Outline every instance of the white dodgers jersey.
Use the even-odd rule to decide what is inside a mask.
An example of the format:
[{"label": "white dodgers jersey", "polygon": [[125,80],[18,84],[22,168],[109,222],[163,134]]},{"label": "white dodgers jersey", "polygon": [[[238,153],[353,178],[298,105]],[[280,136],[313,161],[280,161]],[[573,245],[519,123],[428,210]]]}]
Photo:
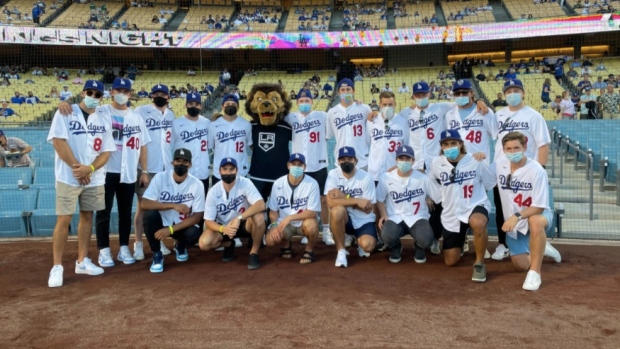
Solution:
[{"label": "white dodgers jersey", "polygon": [[485,115],[481,115],[474,105],[474,109],[463,121],[460,116],[459,109],[456,105],[446,115],[446,123],[447,129],[451,129],[459,131],[460,136],[464,142],[466,150],[469,154],[485,153],[487,161],[491,162],[491,140],[497,138],[498,129],[495,115],[491,110]]},{"label": "white dodgers jersey", "polygon": [[398,115],[394,116],[391,120],[385,120],[379,115],[374,117],[372,121],[367,121],[367,127],[369,131],[371,139],[368,163],[368,173],[372,176],[375,181],[379,181],[382,175],[390,168],[395,166],[396,150],[403,145],[409,145],[409,130],[407,121]]},{"label": "white dodgers jersey", "polygon": [[495,147],[495,162],[501,157],[505,157],[503,150],[502,141],[503,137],[508,133],[515,131],[522,133],[526,137],[527,145],[527,149],[524,154],[528,158],[533,159],[538,161],[538,149],[543,146],[549,144],[551,141],[547,125],[541,114],[526,106],[516,112],[510,111],[508,107],[504,108],[497,112],[498,132],[498,138]]},{"label": "white dodgers jersey", "polygon": [[151,140],[147,145],[148,165],[148,172],[153,173],[157,173],[172,169],[171,160],[172,162],[172,151],[171,147],[172,137],[172,128],[175,117],[174,113],[169,109],[165,109],[164,114],[153,105],[145,105],[136,108],[135,111],[143,118]]},{"label": "white dodgers jersey", "polygon": [[202,116],[199,115],[195,121],[184,116],[174,120],[172,129],[173,147],[173,151],[182,148],[188,149],[192,154],[192,165],[188,172],[201,180],[207,179],[210,173],[209,144],[210,140],[209,129],[210,121]]},{"label": "white dodgers jersey", "polygon": [[[306,175],[293,191],[288,181],[288,174],[276,180],[273,185],[268,206],[271,211],[278,211],[278,224],[288,216],[300,213],[307,210],[313,211],[317,213],[321,211],[319,184],[314,179]],[[300,227],[303,221],[297,220],[290,223],[293,227]]]},{"label": "white dodgers jersey", "polygon": [[258,201],[263,200],[262,197],[252,182],[248,178],[237,176],[235,183],[231,190],[227,193],[221,180],[209,190],[206,198],[204,218],[206,220],[217,222],[218,224],[225,225],[244,212],[245,210]]},{"label": "white dodgers jersey", "polygon": [[338,150],[345,146],[353,147],[356,151],[356,155],[358,162],[357,167],[362,168],[367,166],[369,151],[370,136],[366,126],[367,116],[372,112],[368,105],[354,103],[347,108],[340,104],[328,110],[327,139],[335,138],[336,144],[334,154],[336,159],[338,156]]},{"label": "white dodgers jersey", "polygon": [[[238,166],[238,175],[244,177],[248,174],[249,168],[248,161],[249,147],[253,145],[251,124],[246,120],[239,116],[234,120],[229,122],[222,116],[211,123],[209,129],[209,147],[213,149],[214,155],[214,165],[218,166],[223,158],[228,157],[234,158],[237,162]],[[220,179],[219,169],[214,169],[213,175]]]},{"label": "white dodgers jersey", "polygon": [[326,131],[327,113],[320,111],[313,111],[306,116],[298,112],[295,112],[288,115],[285,120],[292,127],[292,153],[300,153],[304,155],[306,159],[306,172],[315,172],[327,167],[328,163],[327,150]]},{"label": "white dodgers jersey", "polygon": [[[353,177],[347,179],[342,172],[341,168],[337,167],[329,171],[323,195],[327,195],[330,190],[335,188],[352,198],[361,198],[370,200],[372,204],[376,204],[376,197],[374,181],[368,173],[358,168]],[[352,207],[347,207],[347,211],[352,222],[353,228],[357,229],[367,223],[375,222],[375,216],[374,211],[367,213]]]}]

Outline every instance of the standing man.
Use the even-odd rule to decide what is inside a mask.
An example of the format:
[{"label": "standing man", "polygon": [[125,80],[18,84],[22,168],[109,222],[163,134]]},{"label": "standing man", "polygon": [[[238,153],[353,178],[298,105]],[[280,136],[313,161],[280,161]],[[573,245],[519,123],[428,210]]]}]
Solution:
[{"label": "standing man", "polygon": [[116,150],[112,136],[111,128],[107,127],[107,122],[95,114],[91,117],[103,96],[103,84],[94,80],[88,80],[84,85],[81,102],[71,106],[72,112],[67,118],[57,111],[52,122],[47,141],[53,144],[56,151],[55,167],[56,187],[56,208],[57,220],[53,235],[53,265],[48,282],[48,287],[58,287],[63,285],[63,273],[62,258],[72,216],[75,212],[77,203],[79,200],[80,218],[78,228],[78,258],[75,264],[75,274],[98,275],[104,273],[103,269],[93,264],[88,256],[88,252],[92,228],[93,211],[103,210],[105,206],[104,194],[105,172],[103,168],[109,159],[110,153]]},{"label": "standing man", "polygon": [[314,261],[313,247],[318,235],[318,222],[316,217],[321,209],[320,203],[319,184],[312,178],[304,174],[306,166],[304,154],[295,153],[290,156],[288,163],[289,174],[278,179],[274,184],[269,200],[269,215],[271,224],[266,236],[266,246],[284,245],[281,251],[281,257],[288,259],[293,258],[293,252],[291,246],[291,238],[296,235],[306,237],[308,241],[303,255],[300,261],[301,264],[308,264]]},{"label": "standing man", "polygon": [[614,91],[614,87],[612,83],[606,85],[606,92],[600,96],[600,101],[602,112],[603,119],[620,119],[620,95]]},{"label": "standing man", "polygon": [[415,240],[414,247],[414,259],[416,263],[425,263],[426,259],[425,252],[431,245],[434,239],[434,234],[429,222],[430,215],[427,204],[427,197],[439,203],[440,199],[439,192],[431,182],[428,176],[412,168],[414,161],[413,149],[408,146],[401,146],[396,151],[396,171],[387,172],[382,175],[377,188],[377,205],[380,216],[378,225],[381,230],[382,241],[392,250],[388,261],[392,263],[398,263],[401,259],[402,245],[399,239],[408,233]]},{"label": "standing man", "polygon": [[[497,112],[496,116],[498,124],[498,135],[495,147],[495,155],[494,162],[496,162],[505,156],[503,149],[502,142],[503,137],[510,132],[517,131],[523,134],[526,138],[527,144],[525,156],[538,162],[544,168],[548,159],[551,141],[547,125],[542,115],[531,108],[526,106],[523,101],[525,94],[523,84],[519,79],[505,81],[503,89],[508,107]],[[506,235],[501,228],[504,224],[504,215],[502,209],[502,204],[497,185],[493,190],[494,200],[496,211],[496,222],[499,244],[492,256],[493,260],[501,260],[509,256],[509,251],[506,244]]]},{"label": "standing man", "polygon": [[[147,162],[149,167],[147,171],[150,182],[157,173],[166,171],[171,169],[172,158],[171,157],[172,152],[171,147],[172,127],[175,116],[173,112],[168,108],[169,94],[169,88],[165,85],[159,84],[152,87],[151,93],[153,104],[137,107],[135,110],[143,119],[151,140],[147,145],[147,149],[148,157]],[[134,229],[135,239],[133,256],[135,260],[144,260],[142,237],[143,229],[143,211],[141,207],[141,203],[142,197],[147,188],[143,186],[140,182],[136,182],[136,186],[135,190],[138,200],[138,205],[134,220]],[[170,254],[170,250],[165,245],[162,240],[161,245],[161,252],[165,255]],[[138,179],[142,176],[142,168],[138,164]]]},{"label": "standing man", "polygon": [[126,264],[136,263],[128,247],[131,228],[131,213],[136,181],[140,181],[141,185],[148,186],[149,182],[148,171],[142,171],[141,177],[137,179],[137,168],[139,163],[142,169],[147,168],[147,150],[146,145],[151,141],[143,119],[139,114],[127,107],[127,103],[131,95],[131,83],[128,79],[116,78],[113,83],[111,94],[113,99],[111,104],[98,107],[93,115],[105,120],[107,129],[111,129],[116,148],[106,165],[105,192],[105,209],[97,211],[96,218],[96,224],[97,244],[100,251],[98,261],[99,265],[103,267],[113,267],[114,263],[109,245],[110,223],[110,215],[113,205],[113,200],[116,195],[119,221],[118,233],[120,249],[117,260]]},{"label": "standing man", "polygon": [[505,134],[501,141],[504,152],[504,156],[495,163],[497,186],[500,190],[500,196],[502,203],[505,222],[501,228],[507,234],[506,241],[513,264],[519,270],[528,272],[522,287],[526,290],[533,291],[538,290],[541,284],[541,269],[543,256],[549,256],[557,263],[561,263],[561,255],[546,239],[546,230],[552,227],[553,213],[549,206],[549,192],[548,178],[545,170],[539,163],[525,155],[528,143],[524,135],[519,132],[510,132]]},{"label": "standing man", "polygon": [[338,158],[338,150],[346,146],[355,148],[357,153],[357,167],[367,171],[370,136],[366,128],[366,120],[371,111],[368,105],[355,103],[354,97],[355,91],[353,83],[350,79],[342,79],[339,83],[337,89],[340,99],[340,103],[329,110],[327,116],[328,121],[327,126],[327,139],[335,138],[336,143],[334,156]]},{"label": "standing man", "polygon": [[336,267],[348,267],[347,257],[348,253],[345,247],[345,235],[352,235],[357,238],[358,246],[358,253],[360,257],[370,257],[370,252],[374,250],[378,238],[375,226],[376,217],[373,209],[376,201],[374,181],[370,175],[357,167],[358,162],[355,149],[351,147],[343,147],[338,150],[338,166],[329,172],[325,188],[325,193],[330,211],[330,224],[338,253],[335,264]]},{"label": "standing man", "polygon": [[67,85],[63,86],[63,91],[60,92],[60,100],[63,101],[70,101],[70,100],[73,96],[72,92],[69,90]]},{"label": "standing man", "polygon": [[27,143],[21,139],[16,137],[6,137],[4,131],[0,130],[0,167],[25,167],[31,165],[31,160],[27,154],[32,151],[32,147]]},{"label": "standing man", "polygon": [[192,153],[189,149],[180,148],[175,151],[171,163],[174,169],[156,174],[145,192],[141,205],[144,211],[144,231],[153,254],[153,260],[150,269],[151,273],[159,273],[163,271],[163,254],[160,250],[162,240],[169,237],[175,239],[175,249],[177,261],[182,262],[187,261],[189,257],[186,247],[197,243],[201,233],[200,225],[203,215],[205,201],[203,183],[188,172],[192,165]]},{"label": "standing man", "polygon": [[237,163],[234,158],[228,157],[220,160],[219,175],[221,180],[216,183],[208,193],[206,198],[204,220],[205,229],[199,240],[199,246],[204,252],[224,246],[223,262],[229,262],[234,259],[235,237],[252,237],[252,244],[248,262],[248,269],[252,270],[260,268],[258,252],[265,233],[265,222],[263,214],[265,210],[265,203],[257,189],[249,179],[239,176]]},{"label": "standing man", "polygon": [[327,206],[326,198],[324,194],[325,184],[327,177],[327,169],[328,163],[326,133],[327,119],[327,113],[322,111],[312,110],[312,95],[309,90],[300,90],[296,101],[300,112],[294,112],[288,115],[285,120],[292,128],[292,152],[302,154],[305,159],[305,174],[314,179],[318,183],[321,203],[321,210],[320,215],[322,224],[323,240],[326,245],[334,245],[333,237],[329,227],[329,212]]}]

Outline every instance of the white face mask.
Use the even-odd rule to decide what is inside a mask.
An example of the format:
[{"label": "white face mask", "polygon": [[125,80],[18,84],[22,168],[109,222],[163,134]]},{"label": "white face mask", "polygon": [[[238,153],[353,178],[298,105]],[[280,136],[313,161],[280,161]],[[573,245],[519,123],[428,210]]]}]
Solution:
[{"label": "white face mask", "polygon": [[118,93],[114,95],[114,100],[117,104],[122,105],[128,104],[127,103],[129,99],[130,98],[126,95],[121,93]]},{"label": "white face mask", "polygon": [[394,116],[394,108],[392,107],[384,107],[380,109],[381,114],[386,118],[384,119],[391,120]]}]

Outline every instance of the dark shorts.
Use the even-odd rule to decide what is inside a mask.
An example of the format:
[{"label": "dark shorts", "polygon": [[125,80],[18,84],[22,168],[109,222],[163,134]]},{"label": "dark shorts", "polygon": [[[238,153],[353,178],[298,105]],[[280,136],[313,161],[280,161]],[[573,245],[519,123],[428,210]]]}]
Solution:
[{"label": "dark shorts", "polygon": [[228,235],[224,235],[223,238],[222,242],[230,241],[234,239],[235,238],[250,238],[251,234],[246,230],[246,224],[247,220],[242,220],[235,236],[235,237],[231,239]]},{"label": "dark shorts", "polygon": [[367,235],[372,236],[376,241],[378,238],[376,228],[374,222],[370,222],[363,225],[357,229],[354,228],[352,224],[352,220],[349,218],[345,226],[345,234],[355,236],[357,239],[363,235]]},{"label": "dark shorts", "polygon": [[[470,227],[469,224],[461,222],[459,232],[453,232],[447,231],[444,227],[443,232],[443,249],[445,250],[454,248],[458,248],[462,249],[466,237],[467,231]],[[479,213],[484,215],[488,218],[488,212],[485,207],[481,206],[476,206],[471,213],[470,217],[475,213]]]},{"label": "dark shorts", "polygon": [[271,193],[274,182],[264,181],[259,180],[251,178],[250,178],[252,182],[262,197],[265,202],[269,202],[267,200]]},{"label": "dark shorts", "polygon": [[315,172],[306,172],[306,174],[316,180],[319,186],[320,195],[323,196],[328,173],[327,168],[324,168],[320,170]]},{"label": "dark shorts", "polygon": [[206,198],[209,188],[209,178],[205,178],[207,179],[199,180],[203,183],[204,191],[205,198]]},{"label": "dark shorts", "polygon": [[222,180],[220,178],[219,180],[216,176],[212,175],[211,178],[211,180],[212,186],[216,186],[214,185],[216,184],[220,181]]}]

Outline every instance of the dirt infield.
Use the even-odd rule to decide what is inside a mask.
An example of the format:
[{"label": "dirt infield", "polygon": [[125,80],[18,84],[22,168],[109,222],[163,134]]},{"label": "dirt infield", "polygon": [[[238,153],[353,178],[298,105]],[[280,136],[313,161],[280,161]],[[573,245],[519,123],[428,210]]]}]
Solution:
[{"label": "dirt infield", "polygon": [[[547,260],[543,266],[543,284],[538,292],[527,292],[520,289],[526,274],[515,272],[509,262],[488,261],[488,281],[482,285],[471,282],[473,256],[468,254],[457,268],[444,267],[441,256],[430,256],[424,266],[413,262],[411,241],[406,241],[402,263],[394,265],[387,262],[388,253],[373,254],[368,260],[361,260],[352,248],[348,269],[334,268],[335,249],[321,244],[317,249],[317,262],[304,266],[297,264],[302,248],[297,243],[295,260],[280,260],[275,249],[261,249],[262,269],[247,271],[247,248],[237,249],[234,262],[223,264],[217,252],[206,254],[191,248],[189,262],[181,263],[167,255],[164,274],[152,274],[148,271],[149,259],[130,266],[118,265],[95,277],[74,275],[72,261],[77,257],[77,242],[69,242],[65,260],[65,284],[53,290],[46,286],[51,265],[51,242],[0,244],[2,275],[0,290],[1,348],[403,348],[619,348],[620,341],[620,247],[557,246],[564,260],[559,266]],[[93,242],[90,255],[96,260],[96,249]],[[118,246],[114,240],[112,250],[116,253]]]}]

